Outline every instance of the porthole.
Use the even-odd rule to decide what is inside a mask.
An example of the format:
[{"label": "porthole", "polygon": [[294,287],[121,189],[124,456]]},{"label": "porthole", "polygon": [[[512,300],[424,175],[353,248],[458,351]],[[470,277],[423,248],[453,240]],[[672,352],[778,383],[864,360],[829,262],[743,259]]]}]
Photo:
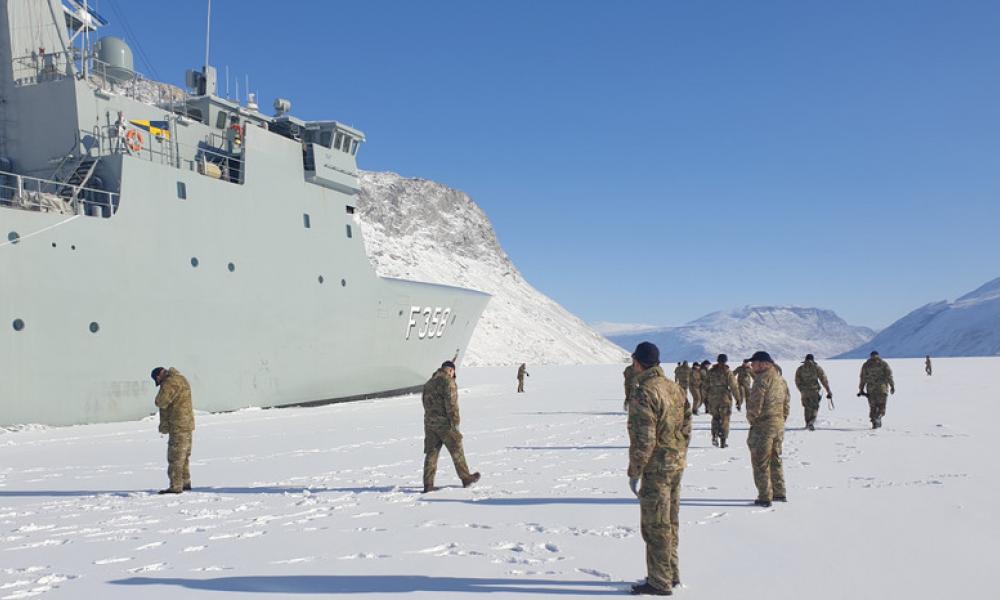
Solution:
[{"label": "porthole", "polygon": [[318,277],[318,283],[323,284],[325,280],[323,276],[321,275],[319,276]]},{"label": "porthole", "polygon": [[177,197],[180,199],[187,199],[186,188],[186,183],[179,181],[177,183]]},{"label": "porthole", "polygon": [[9,242],[13,244],[17,244],[19,242],[20,238],[19,234],[15,231],[11,231],[10,233],[9,231],[7,238]]},{"label": "porthole", "polygon": [[12,322],[13,329],[16,331],[21,331],[24,329],[25,325],[24,321],[22,319],[18,318]]},{"label": "porthole", "polygon": [[310,215],[305,213],[303,215],[303,222],[304,228],[311,228],[311,222]]},{"label": "porthole", "polygon": [[100,327],[98,323],[96,322],[91,322],[89,326],[89,328],[90,332],[95,333],[99,332]]},{"label": "porthole", "polygon": [[342,287],[346,287],[347,285],[346,279],[341,279],[341,283]]},{"label": "porthole", "polygon": [[57,243],[53,242],[52,241],[51,245],[54,249],[55,248],[57,247]]},{"label": "porthole", "polygon": [[346,205],[346,213],[349,214],[354,214],[355,212],[355,207],[350,205]]},{"label": "porthole", "polygon": [[231,262],[229,262],[227,266],[229,272],[235,272],[236,268],[235,264]]},{"label": "porthole", "polygon": [[71,250],[76,250],[76,246],[75,245],[71,245]]},{"label": "porthole", "polygon": [[190,261],[192,267],[196,267],[195,268],[199,266],[199,261],[197,257],[192,257]]},{"label": "porthole", "polygon": [[350,224],[346,224],[346,234],[347,238],[352,238],[352,228]]}]

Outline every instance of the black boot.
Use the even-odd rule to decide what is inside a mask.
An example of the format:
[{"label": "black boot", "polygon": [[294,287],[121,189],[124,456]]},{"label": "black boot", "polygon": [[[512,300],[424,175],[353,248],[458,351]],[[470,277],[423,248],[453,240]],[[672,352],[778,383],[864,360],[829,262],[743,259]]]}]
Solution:
[{"label": "black boot", "polygon": [[672,595],[672,590],[662,590],[653,586],[648,583],[633,585],[631,589],[631,595],[652,595],[663,596]]},{"label": "black boot", "polygon": [[178,494],[182,493],[182,490],[179,490],[171,488],[169,488],[158,491],[158,495],[174,494]]},{"label": "black boot", "polygon": [[754,501],[754,505],[762,507],[770,507],[772,504],[772,502],[767,500],[758,499]]},{"label": "black boot", "polygon": [[462,482],[463,487],[467,488],[476,483],[480,480],[481,476],[479,472],[476,472],[472,474],[471,473],[470,477]]}]

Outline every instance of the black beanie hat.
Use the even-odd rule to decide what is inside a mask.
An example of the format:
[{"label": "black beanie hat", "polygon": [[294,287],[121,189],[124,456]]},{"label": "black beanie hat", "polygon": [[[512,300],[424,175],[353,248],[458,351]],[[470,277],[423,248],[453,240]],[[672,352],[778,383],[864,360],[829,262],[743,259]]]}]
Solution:
[{"label": "black beanie hat", "polygon": [[157,383],[157,379],[160,374],[164,369],[163,367],[157,367],[152,370],[150,375],[153,380],[156,384],[158,387],[159,383],[158,381]]},{"label": "black beanie hat", "polygon": [[454,369],[456,368],[455,363],[449,360],[442,363],[441,368],[450,368]]},{"label": "black beanie hat", "polygon": [[752,362],[765,362],[772,363],[774,362],[768,352],[762,351],[756,351],[753,355],[749,360]]},{"label": "black beanie hat", "polygon": [[640,342],[631,356],[645,368],[648,368],[657,365],[660,361],[659,350],[657,346],[650,342]]},{"label": "black beanie hat", "polygon": [[720,363],[724,364],[728,362],[728,358],[726,354],[719,354],[717,358],[717,362]]}]

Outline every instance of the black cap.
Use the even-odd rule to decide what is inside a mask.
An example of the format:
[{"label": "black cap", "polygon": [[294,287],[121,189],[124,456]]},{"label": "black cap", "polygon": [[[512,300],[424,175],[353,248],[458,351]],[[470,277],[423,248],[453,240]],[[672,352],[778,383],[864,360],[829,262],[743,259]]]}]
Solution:
[{"label": "black cap", "polygon": [[455,369],[456,367],[453,361],[448,360],[444,362],[443,362],[441,366],[441,368],[450,368]]},{"label": "black cap", "polygon": [[805,356],[805,361],[814,361],[815,359],[813,354],[810,353]]},{"label": "black cap", "polygon": [[154,382],[159,386],[159,382],[157,381],[158,377],[164,369],[163,367],[157,367],[152,370],[150,375]]},{"label": "black cap", "polygon": [[728,362],[728,358],[726,354],[719,354],[717,358],[717,362],[720,363],[724,364]]},{"label": "black cap", "polygon": [[659,350],[657,346],[650,342],[640,342],[631,356],[645,368],[648,368],[657,365],[660,361]]},{"label": "black cap", "polygon": [[874,357],[879,356],[879,353],[877,351],[873,351],[870,353],[870,357]]},{"label": "black cap", "polygon": [[774,362],[768,352],[762,351],[756,351],[748,360],[752,362],[767,362],[772,363]]}]

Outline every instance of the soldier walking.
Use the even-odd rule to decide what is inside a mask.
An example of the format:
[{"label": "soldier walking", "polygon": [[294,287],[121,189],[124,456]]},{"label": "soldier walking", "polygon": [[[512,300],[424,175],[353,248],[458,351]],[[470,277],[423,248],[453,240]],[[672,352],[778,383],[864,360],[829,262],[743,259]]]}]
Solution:
[{"label": "soldier walking", "polygon": [[675,381],[681,388],[684,393],[686,400],[689,387],[689,380],[691,372],[691,368],[686,360],[681,363],[679,363],[674,372],[675,377]]},{"label": "soldier walking", "polygon": [[445,361],[424,386],[422,400],[424,411],[424,448],[425,458],[423,470],[423,494],[437,490],[434,484],[439,454],[442,445],[448,449],[463,487],[468,487],[480,480],[480,472],[470,473],[465,457],[462,441],[462,435],[459,431],[460,419],[457,388],[455,381],[455,364],[451,361]]},{"label": "soldier walking", "polygon": [[736,374],[739,391],[736,401],[736,407],[739,412],[742,408],[742,406],[749,398],[750,392],[753,381],[752,372],[749,365],[749,360],[745,359],[740,366],[734,370],[734,376]]},{"label": "soldier walking", "polygon": [[524,381],[525,377],[530,377],[530,375],[527,371],[525,362],[519,366],[517,373],[518,386],[517,391],[519,393],[524,393]]},{"label": "soldier walking", "polygon": [[821,398],[820,385],[825,389],[827,398],[831,400],[833,396],[825,373],[821,367],[815,362],[814,355],[810,353],[805,356],[805,360],[795,372],[795,384],[801,395],[801,402],[804,409],[805,424],[807,429],[811,431],[815,431],[815,423],[820,405]]},{"label": "soldier walking", "polygon": [[159,389],[153,404],[159,409],[159,433],[169,435],[167,452],[169,487],[158,492],[160,494],[178,494],[191,489],[191,480],[189,462],[192,449],[192,441],[195,425],[190,385],[184,376],[174,368],[155,367],[150,374]]},{"label": "soldier walking", "polygon": [[680,584],[678,559],[679,505],[680,486],[690,434],[690,414],[681,388],[667,378],[659,364],[659,350],[653,343],[641,342],[632,354],[636,383],[629,405],[629,433],[630,441],[628,475],[630,488],[640,501],[642,537],[646,545],[647,577],[645,583],[634,585],[631,590],[632,595],[672,595],[672,588]]},{"label": "soldier walking", "polygon": [[790,396],[787,384],[767,352],[759,351],[750,358],[754,381],[747,407],[746,417],[750,425],[747,443],[749,447],[754,478],[758,493],[755,505],[769,507],[773,501],[787,501],[781,456],[784,427],[790,408]]},{"label": "soldier walking", "polygon": [[727,363],[729,358],[724,354],[720,354],[717,359],[717,363],[710,369],[706,377],[708,393],[706,400],[708,410],[712,416],[712,444],[726,449],[733,399],[738,393],[738,385],[734,375],[730,371]]},{"label": "soldier walking", "polygon": [[925,355],[925,372],[927,376],[931,376],[932,374],[932,368],[931,359],[929,355]]},{"label": "soldier walking", "polygon": [[894,383],[891,369],[887,363],[881,359],[877,351],[872,351],[869,358],[863,365],[860,373],[859,396],[867,396],[870,409],[870,418],[873,429],[881,428],[881,418],[885,415],[887,399],[887,388],[889,393],[894,394]]},{"label": "soldier walking", "polygon": [[702,400],[701,391],[703,374],[700,363],[694,362],[692,365],[689,377],[689,383],[692,400],[692,409],[693,415],[698,415]]}]

